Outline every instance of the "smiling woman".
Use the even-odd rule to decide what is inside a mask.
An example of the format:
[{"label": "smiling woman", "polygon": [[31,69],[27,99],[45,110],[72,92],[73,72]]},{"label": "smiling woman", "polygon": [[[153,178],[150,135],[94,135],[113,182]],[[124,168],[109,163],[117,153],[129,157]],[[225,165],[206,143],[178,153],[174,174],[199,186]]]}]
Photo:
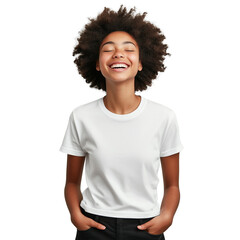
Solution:
[{"label": "smiling woman", "polygon": [[78,44],[74,47],[73,56],[77,55],[74,61],[77,67],[79,72],[86,81],[88,83],[90,83],[90,87],[100,89],[106,92],[106,85],[105,78],[100,71],[96,71],[96,63],[99,58],[100,44],[103,48],[105,43],[110,48],[105,51],[111,51],[112,49],[110,46],[114,45],[114,41],[108,40],[103,43],[104,38],[113,32],[118,31],[126,32],[132,37],[129,44],[126,43],[126,50],[131,51],[136,49],[129,47],[136,45],[140,49],[139,54],[139,58],[144,68],[143,71],[139,71],[135,77],[134,87],[134,91],[142,91],[147,89],[147,87],[152,85],[152,81],[157,78],[158,72],[163,72],[166,68],[164,64],[165,56],[170,55],[167,51],[168,45],[163,43],[165,37],[159,28],[151,23],[144,20],[146,13],[134,15],[135,8],[130,9],[127,13],[127,9],[122,6],[116,13],[108,8],[104,8],[103,12],[98,15],[96,19],[90,19],[90,23],[86,24],[84,29],[80,33],[78,40]]},{"label": "smiling woman", "polygon": [[[90,85],[106,91],[106,95],[98,99],[75,108],[70,115],[67,129],[60,150],[68,154],[67,161],[67,176],[65,188],[65,199],[71,215],[71,220],[77,229],[76,240],[112,240],[119,236],[123,239],[128,240],[165,239],[164,232],[171,225],[179,200],[178,173],[179,153],[183,148],[180,139],[177,121],[174,111],[163,105],[152,101],[142,96],[135,95],[135,91],[146,89],[156,77],[158,71],[164,71],[163,62],[167,46],[162,43],[164,36],[160,34],[160,29],[144,20],[145,14],[133,16],[134,8],[128,12],[122,6],[117,13],[107,8],[94,20],[87,24],[80,36],[78,45],[74,48],[74,54],[80,54],[75,60],[79,71]],[[164,196],[161,206],[158,201],[158,172],[161,163],[164,183]],[[88,187],[81,193],[80,188],[84,162]]]},{"label": "smiling woman", "polygon": [[[97,60],[96,67],[97,70],[100,71],[105,78],[107,86],[109,81],[119,81],[117,82],[129,80],[134,82],[135,77],[138,71],[142,71],[142,65],[139,59],[139,48],[137,43],[135,39],[131,35],[126,32],[120,31],[115,31],[106,36],[102,42],[100,46],[99,55],[99,60]],[[114,74],[116,73],[122,73],[120,74]]]}]

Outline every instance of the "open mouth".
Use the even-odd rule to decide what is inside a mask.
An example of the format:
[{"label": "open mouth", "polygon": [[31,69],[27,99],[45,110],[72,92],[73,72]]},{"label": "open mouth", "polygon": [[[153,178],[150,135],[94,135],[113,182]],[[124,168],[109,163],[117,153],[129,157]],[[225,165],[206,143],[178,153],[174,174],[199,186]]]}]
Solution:
[{"label": "open mouth", "polygon": [[128,68],[130,66],[124,63],[113,63],[115,64],[111,64],[109,67],[112,69],[117,70],[123,70]]}]

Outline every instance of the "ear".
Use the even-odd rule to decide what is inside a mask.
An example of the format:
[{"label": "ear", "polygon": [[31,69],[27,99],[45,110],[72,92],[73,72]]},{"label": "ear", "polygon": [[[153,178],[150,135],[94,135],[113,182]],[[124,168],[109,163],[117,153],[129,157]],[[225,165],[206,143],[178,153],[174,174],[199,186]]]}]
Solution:
[{"label": "ear", "polygon": [[138,71],[141,71],[143,69],[141,61],[139,61]]},{"label": "ear", "polygon": [[100,71],[99,62],[98,60],[96,63],[96,70],[99,71]]}]

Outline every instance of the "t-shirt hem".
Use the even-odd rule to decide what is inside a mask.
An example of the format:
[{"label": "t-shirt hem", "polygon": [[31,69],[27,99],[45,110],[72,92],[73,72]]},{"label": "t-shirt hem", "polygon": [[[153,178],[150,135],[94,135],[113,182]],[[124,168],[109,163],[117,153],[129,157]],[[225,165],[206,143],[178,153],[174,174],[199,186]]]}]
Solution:
[{"label": "t-shirt hem", "polygon": [[172,155],[177,153],[183,150],[184,149],[183,145],[180,145],[176,147],[169,150],[165,151],[160,154],[160,157],[164,157]]},{"label": "t-shirt hem", "polygon": [[65,153],[76,156],[86,156],[86,153],[85,153],[81,151],[79,151],[72,149],[62,146],[61,146],[59,150],[60,151],[64,153]]},{"label": "t-shirt hem", "polygon": [[123,218],[149,218],[158,216],[160,213],[160,208],[153,210],[155,211],[143,212],[131,212],[127,211],[127,212],[112,211],[100,209],[93,208],[86,206],[84,202],[82,201],[80,204],[81,207],[87,212],[94,214],[108,217]]}]

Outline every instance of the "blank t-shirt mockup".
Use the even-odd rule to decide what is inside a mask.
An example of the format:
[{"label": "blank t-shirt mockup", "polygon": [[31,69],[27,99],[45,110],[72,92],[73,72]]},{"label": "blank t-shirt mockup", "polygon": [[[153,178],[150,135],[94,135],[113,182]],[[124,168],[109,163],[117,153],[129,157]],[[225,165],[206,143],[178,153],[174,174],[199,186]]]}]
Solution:
[{"label": "blank t-shirt mockup", "polygon": [[141,101],[137,108],[129,114],[116,114],[107,109],[103,101],[103,97],[88,103],[78,106],[71,112],[68,124],[60,151],[75,156],[85,156],[85,162],[84,164],[87,187],[82,194],[83,198],[80,205],[85,211],[94,214],[111,217],[124,218],[147,218],[154,217],[160,214],[160,203],[158,199],[157,187],[159,182],[158,171],[161,164],[160,157],[166,157],[180,152],[183,148],[179,134],[179,129],[176,116],[173,110],[161,104],[145,98],[141,95]]}]

